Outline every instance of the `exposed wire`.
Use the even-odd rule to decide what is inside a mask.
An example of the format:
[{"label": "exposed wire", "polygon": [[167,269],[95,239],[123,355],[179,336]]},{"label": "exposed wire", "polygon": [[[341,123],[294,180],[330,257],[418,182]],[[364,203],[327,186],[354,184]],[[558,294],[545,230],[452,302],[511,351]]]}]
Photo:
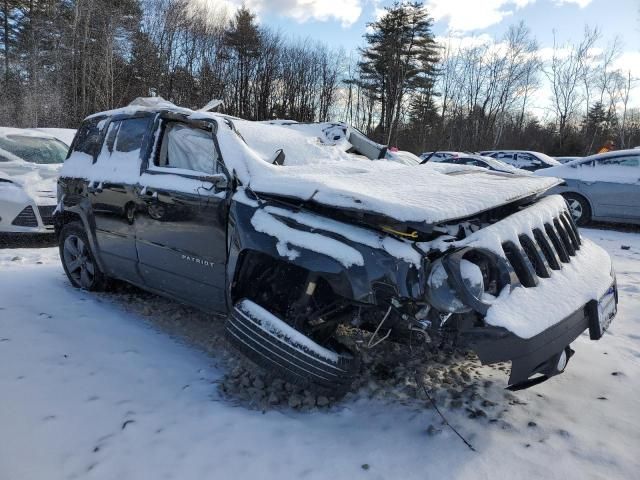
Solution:
[{"label": "exposed wire", "polygon": [[372,344],[373,340],[377,335],[380,329],[390,314],[392,309],[392,305],[390,305],[382,320],[381,320],[369,341],[366,348],[372,348],[378,345],[388,338],[391,332],[390,328],[386,335],[379,340]]},{"label": "exposed wire", "polygon": [[421,381],[416,370],[414,374],[417,385],[420,385],[431,404],[447,426],[463,441],[468,448],[474,452],[478,451],[451,425],[443,414],[438,408],[436,403],[429,394],[427,389]]}]

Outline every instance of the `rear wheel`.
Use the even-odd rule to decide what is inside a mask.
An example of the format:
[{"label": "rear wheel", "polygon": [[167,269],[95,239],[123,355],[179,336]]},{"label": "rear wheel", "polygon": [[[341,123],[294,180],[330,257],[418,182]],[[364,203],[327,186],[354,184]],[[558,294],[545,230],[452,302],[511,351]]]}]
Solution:
[{"label": "rear wheel", "polygon": [[107,282],[107,278],[100,269],[91,251],[85,230],[79,222],[72,222],[65,225],[60,232],[59,241],[59,245],[60,257],[66,274],[72,284],[76,287],[91,291],[96,291],[103,290],[106,286]]},{"label": "rear wheel", "polygon": [[564,195],[564,197],[567,201],[572,216],[576,224],[580,226],[583,226],[589,223],[591,219],[591,210],[589,204],[585,198],[579,195],[569,193]]}]

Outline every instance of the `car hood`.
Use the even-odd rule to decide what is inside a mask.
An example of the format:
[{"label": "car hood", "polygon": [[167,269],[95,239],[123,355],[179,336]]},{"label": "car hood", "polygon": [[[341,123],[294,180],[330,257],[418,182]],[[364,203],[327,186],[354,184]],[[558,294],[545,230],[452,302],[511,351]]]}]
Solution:
[{"label": "car hood", "polygon": [[0,163],[0,171],[4,176],[22,187],[27,194],[35,200],[36,204],[43,205],[56,205],[56,184],[62,164],[48,165],[40,165],[22,161],[10,161]]},{"label": "car hood", "polygon": [[280,169],[272,175],[266,175],[264,171],[251,177],[250,188],[255,192],[296,198],[326,206],[386,217],[398,222],[436,224],[468,217],[519,200],[540,194],[561,182],[557,179],[522,175],[504,174],[477,168],[442,164],[408,166],[384,161],[341,162],[330,165],[310,165],[295,167],[267,167]]}]

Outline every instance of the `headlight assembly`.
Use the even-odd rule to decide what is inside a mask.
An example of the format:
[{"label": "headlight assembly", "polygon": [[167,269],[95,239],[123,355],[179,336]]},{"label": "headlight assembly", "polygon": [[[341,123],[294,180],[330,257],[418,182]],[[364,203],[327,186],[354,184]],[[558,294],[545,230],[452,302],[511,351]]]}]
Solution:
[{"label": "headlight assembly", "polygon": [[468,248],[464,248],[446,255],[433,263],[428,276],[428,288],[427,295],[431,304],[439,310],[452,313],[464,313],[474,310],[484,315],[491,304],[492,298],[496,297],[505,286],[511,283],[511,279],[509,267],[503,259],[489,250]]}]

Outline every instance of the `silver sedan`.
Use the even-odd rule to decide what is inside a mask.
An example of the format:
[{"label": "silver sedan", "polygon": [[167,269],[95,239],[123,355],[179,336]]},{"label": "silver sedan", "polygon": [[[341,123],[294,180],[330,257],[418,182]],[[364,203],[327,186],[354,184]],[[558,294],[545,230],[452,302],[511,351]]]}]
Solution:
[{"label": "silver sedan", "polygon": [[576,223],[583,225],[592,220],[617,223],[640,224],[640,150],[623,150],[594,155],[559,166],[536,171],[535,175],[558,177],[564,179],[564,183],[550,190],[549,194],[561,193],[567,200]]}]

